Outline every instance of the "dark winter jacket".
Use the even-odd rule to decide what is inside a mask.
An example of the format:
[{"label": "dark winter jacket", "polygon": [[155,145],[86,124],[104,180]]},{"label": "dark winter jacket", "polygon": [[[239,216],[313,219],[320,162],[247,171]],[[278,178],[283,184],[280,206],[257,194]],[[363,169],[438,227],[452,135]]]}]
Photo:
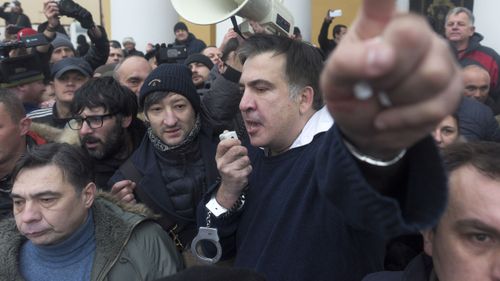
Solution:
[{"label": "dark winter jacket", "polygon": [[487,141],[500,142],[500,128],[498,123],[494,117],[491,109],[487,106],[469,97],[463,97],[461,102],[457,111],[459,122],[460,134],[470,141]]},{"label": "dark winter jacket", "polygon": [[407,266],[404,271],[387,271],[379,272],[367,275],[362,281],[438,281],[434,271],[433,270],[432,261],[431,257],[424,254],[421,254],[413,259]]},{"label": "dark winter jacket", "polygon": [[[188,37],[185,41],[181,42],[176,39],[174,43],[172,44],[177,45],[185,45],[187,49],[187,56],[191,55],[192,54],[199,53],[204,49],[206,48],[206,44],[201,40],[196,38],[194,34],[190,33],[189,33]],[[176,61],[179,62],[177,63],[183,64],[185,59],[180,59]]]},{"label": "dark winter jacket", "polygon": [[31,22],[28,16],[22,13],[6,12],[5,12],[3,8],[0,8],[0,17],[4,19],[5,19],[5,26],[10,25],[15,25],[21,27],[33,28],[32,27]]},{"label": "dark winter jacket", "polygon": [[[96,198],[92,208],[94,217],[96,247],[90,281],[155,280],[168,275],[174,274],[182,268],[179,257],[171,240],[165,232],[153,221],[144,209],[119,206],[104,198]],[[0,252],[4,253],[0,257],[0,280],[24,280],[19,271],[19,255],[22,244],[27,239],[18,232],[13,218],[0,222]]]},{"label": "dark winter jacket", "polygon": [[133,178],[134,173],[129,172],[125,166],[131,163],[123,164],[110,180],[109,187],[118,181],[128,179],[136,181],[136,198],[162,216],[160,223],[165,230],[169,231],[174,228],[180,239],[183,247],[188,247],[196,232],[196,208],[203,195],[206,191],[206,187],[216,182],[218,174],[215,162],[215,154],[218,138],[204,120],[197,137],[192,141],[178,148],[163,152],[157,151],[147,134],[143,138],[141,144],[129,159],[141,177],[137,179]]},{"label": "dark winter jacket", "polygon": [[330,53],[336,48],[337,44],[334,40],[328,39],[328,30],[331,23],[331,21],[328,21],[324,20],[320,30],[320,32],[318,36],[318,42],[320,46],[320,48],[323,53],[325,58],[327,58]]}]

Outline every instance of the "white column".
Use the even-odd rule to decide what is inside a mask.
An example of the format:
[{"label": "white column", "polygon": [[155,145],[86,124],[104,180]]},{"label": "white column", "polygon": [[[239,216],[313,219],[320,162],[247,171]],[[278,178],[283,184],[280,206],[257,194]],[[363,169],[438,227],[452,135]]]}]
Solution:
[{"label": "white column", "polygon": [[[217,24],[216,25],[216,46],[220,46],[224,37],[225,34],[227,33],[228,29],[233,28],[233,26],[230,19],[228,19],[224,21]],[[238,25],[239,24],[242,22],[242,19],[239,17],[236,17]]]},{"label": "white column", "polygon": [[302,36],[305,41],[311,41],[311,0],[283,0],[284,7],[287,7],[293,16],[295,21],[294,26],[298,26],[301,31]]},{"label": "white column", "polygon": [[111,18],[111,39],[118,40],[120,43],[124,37],[132,36],[136,42],[136,50],[144,51],[147,43],[169,43],[173,42],[175,38],[173,28],[179,17],[175,10],[172,6],[170,1],[166,0],[150,0],[146,1],[126,0],[110,0]]},{"label": "white column", "polygon": [[500,1],[496,0],[483,0],[479,1],[474,1],[473,13],[475,17],[475,23],[476,31],[483,35],[484,39],[481,43],[484,45],[494,49],[498,53],[500,53],[500,36],[498,36],[498,25],[500,21],[498,18],[498,11],[500,8]]},{"label": "white column", "polygon": [[410,1],[408,0],[397,0],[396,3],[397,9],[400,11],[406,12],[409,11]]}]

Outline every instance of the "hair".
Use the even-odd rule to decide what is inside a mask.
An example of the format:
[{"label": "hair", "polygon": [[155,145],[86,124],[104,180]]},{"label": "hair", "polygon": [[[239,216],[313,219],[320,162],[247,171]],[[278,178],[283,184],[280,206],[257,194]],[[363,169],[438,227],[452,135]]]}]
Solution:
[{"label": "hair", "polygon": [[472,142],[464,143],[460,142],[450,145],[443,150],[443,157],[445,168],[449,174],[459,168],[470,164],[473,167],[480,173],[494,180],[500,180],[500,156],[500,143],[479,141],[478,142]]},{"label": "hair", "polygon": [[222,55],[221,60],[224,62],[226,62],[228,58],[230,53],[237,50],[240,47],[239,42],[237,38],[232,38],[228,40],[228,41],[224,46],[224,48],[220,51],[222,51]]},{"label": "hair", "polygon": [[468,8],[462,7],[455,7],[451,9],[450,9],[447,14],[445,19],[445,23],[447,23],[450,16],[452,15],[456,15],[461,13],[465,13],[467,15],[471,26],[474,26],[475,20],[475,18],[473,14]]},{"label": "hair", "polygon": [[116,40],[110,40],[109,43],[110,47],[116,48],[120,48],[121,49],[122,47],[120,42]]},{"label": "hair", "polygon": [[11,119],[14,123],[18,123],[22,119],[26,117],[26,115],[25,110],[21,101],[16,95],[8,90],[4,89],[0,89],[0,104],[3,104],[5,109],[8,113]]},{"label": "hair", "polygon": [[131,55],[133,56],[127,56],[120,62],[116,65],[113,71],[113,78],[119,81],[120,79],[119,71],[123,64],[129,60],[134,59],[144,59],[145,62],[150,66],[149,62],[144,57],[135,55]]},{"label": "hair", "polygon": [[242,45],[239,51],[240,60],[244,63],[246,59],[265,53],[271,52],[276,56],[281,55],[285,55],[285,78],[289,86],[290,98],[295,99],[298,95],[300,90],[308,85],[314,89],[313,107],[315,110],[319,110],[323,105],[322,95],[320,90],[319,83],[320,74],[323,67],[323,59],[321,54],[318,49],[306,43],[286,37],[266,34],[255,34],[247,39]]},{"label": "hair", "polygon": [[25,169],[44,167],[50,165],[54,165],[61,170],[64,180],[73,185],[77,193],[80,194],[84,187],[89,183],[93,181],[93,172],[91,168],[91,162],[89,157],[81,148],[65,143],[51,143],[46,145],[35,146],[27,150],[27,151],[17,162],[12,174],[13,181],[15,181],[18,175]]},{"label": "hair", "polygon": [[71,113],[74,115],[78,115],[86,108],[92,108],[103,107],[105,111],[115,113],[124,116],[132,116],[134,120],[137,114],[138,108],[137,97],[131,90],[119,84],[116,80],[111,77],[100,77],[98,78],[92,78],[79,89],[76,92],[71,107]]},{"label": "hair", "polygon": [[156,91],[146,96],[144,100],[143,110],[145,115],[147,115],[147,111],[152,105],[156,104],[164,98],[170,94],[170,92],[166,91]]},{"label": "hair", "polygon": [[451,115],[454,119],[456,123],[457,127],[457,132],[460,139],[461,130],[460,129],[460,119],[458,115],[458,112],[457,111],[455,112]]},{"label": "hair", "polygon": [[342,29],[343,28],[347,28],[347,26],[342,24],[338,24],[334,26],[333,31],[333,37],[336,38],[336,35],[340,33]]}]

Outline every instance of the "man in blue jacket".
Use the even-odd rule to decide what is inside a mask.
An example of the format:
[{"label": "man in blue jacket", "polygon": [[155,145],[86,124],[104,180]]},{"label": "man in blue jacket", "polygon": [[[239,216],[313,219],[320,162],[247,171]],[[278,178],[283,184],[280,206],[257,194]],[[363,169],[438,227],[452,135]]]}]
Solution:
[{"label": "man in blue jacket", "polygon": [[[359,280],[368,273],[382,268],[386,240],[397,235],[423,228],[434,223],[444,209],[446,193],[446,179],[439,160],[439,155],[429,134],[442,118],[453,112],[459,102],[462,86],[458,68],[445,42],[431,31],[425,20],[411,15],[393,17],[395,8],[392,0],[371,1],[365,0],[361,11],[351,30],[323,67],[321,55],[311,46],[288,38],[257,34],[245,42],[240,54],[244,61],[240,84],[243,96],[239,106],[252,146],[243,147],[239,140],[230,139],[219,142],[216,155],[221,181],[205,198],[205,206],[200,206],[198,219],[199,225],[216,228],[226,257],[235,253],[235,265],[256,270],[270,280]],[[322,93],[330,114],[323,108]],[[330,113],[336,124],[331,126]]]}]

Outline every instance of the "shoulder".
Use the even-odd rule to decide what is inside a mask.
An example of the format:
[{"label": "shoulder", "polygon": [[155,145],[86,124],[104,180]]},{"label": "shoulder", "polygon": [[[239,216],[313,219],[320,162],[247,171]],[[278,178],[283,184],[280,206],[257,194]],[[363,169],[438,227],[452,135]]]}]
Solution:
[{"label": "shoulder", "polygon": [[129,240],[126,246],[127,253],[132,261],[133,260],[144,272],[148,272],[150,273],[159,270],[161,274],[157,277],[165,276],[176,272],[181,269],[181,265],[182,263],[175,246],[168,234],[155,222],[151,220],[144,220],[135,227]]},{"label": "shoulder", "polygon": [[53,114],[53,108],[45,108],[41,109],[38,109],[31,112],[27,114],[27,117],[31,117],[29,118],[34,119],[45,117],[54,115]]}]

